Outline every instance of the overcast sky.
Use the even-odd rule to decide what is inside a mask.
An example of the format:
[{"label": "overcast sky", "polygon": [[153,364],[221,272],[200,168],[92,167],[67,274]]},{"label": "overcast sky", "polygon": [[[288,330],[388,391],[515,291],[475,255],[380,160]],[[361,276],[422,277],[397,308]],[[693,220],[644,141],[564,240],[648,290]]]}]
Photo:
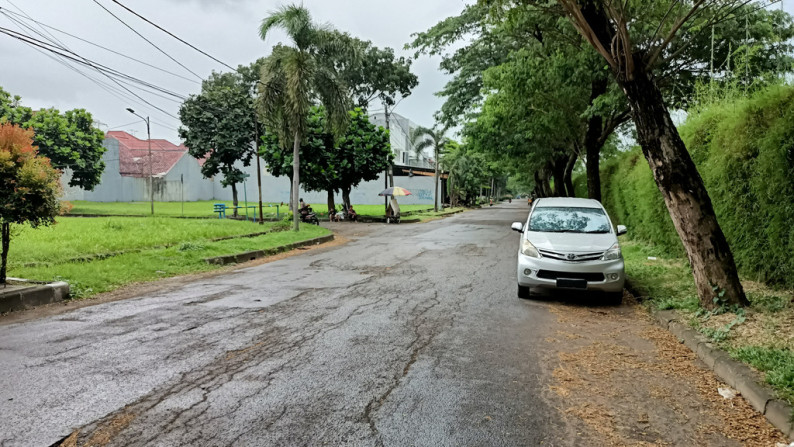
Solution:
[{"label": "overcast sky", "polygon": [[[199,91],[199,80],[135,34],[101,8],[96,2],[103,5],[188,68],[204,79],[212,70],[222,71],[226,68],[189,48],[128,13],[109,0],[1,0],[0,11],[21,12],[15,6],[42,23],[149,63],[187,78],[187,80],[164,73],[97,48],[55,31],[50,32],[73,51],[92,60],[132,75],[185,96]],[[61,110],[84,108],[91,112],[95,119],[105,124],[102,129],[134,131],[139,138],[145,138],[145,126],[125,110],[129,106],[144,116],[151,115],[153,138],[164,138],[177,142],[178,112],[179,103],[135,91],[167,114],[132,98],[119,98],[119,93],[110,93],[90,80],[13,38],[0,34],[0,52],[3,56],[0,74],[0,86],[13,94],[22,96],[22,103],[35,108],[55,107]],[[257,28],[262,18],[284,2],[272,0],[119,0],[125,5],[229,65],[247,64],[258,58],[269,54],[273,45],[285,39],[283,34],[275,32],[265,41],[259,40]],[[317,22],[325,22],[381,47],[393,47],[400,55],[411,56],[403,47],[413,33],[423,31],[446,17],[459,14],[469,0],[302,0]],[[421,125],[433,126],[432,116],[443,102],[433,94],[441,89],[448,79],[438,71],[439,59],[424,56],[414,62],[412,69],[419,78],[419,86],[395,111]],[[0,13],[0,27],[17,30],[17,26]],[[111,81],[89,69],[81,68],[85,73],[106,83]],[[784,0],[784,9],[794,14],[794,0]]]},{"label": "overcast sky", "polygon": [[[151,116],[153,138],[165,138],[176,142],[179,120],[140,102],[110,93],[92,81],[13,38],[0,34],[0,52],[3,56],[0,85],[12,94],[21,96],[23,104],[34,108],[55,107],[61,110],[84,108],[91,112],[96,120],[106,125],[102,129],[135,131],[138,137],[145,138],[145,123],[132,123],[137,119],[124,109],[130,107],[140,114]],[[0,0],[0,10],[21,14],[17,6],[37,21],[191,79],[187,80],[161,72],[95,47],[53,30],[52,34],[75,53],[185,96],[200,91],[199,80],[135,34],[91,0]],[[269,0],[119,0],[125,5],[224,62],[235,67],[269,54],[273,45],[286,40],[279,30],[263,41],[258,37],[258,25],[269,12],[286,2]],[[444,18],[460,13],[466,4],[461,0],[303,0],[317,22],[328,22],[338,29],[383,47],[393,47],[400,55],[411,56],[403,47],[413,33],[425,30]],[[397,112],[422,125],[432,126],[433,114],[443,102],[434,95],[447,81],[438,70],[438,58],[422,57],[412,65],[412,70],[419,78],[419,84],[411,96],[398,105]],[[203,79],[213,70],[223,71],[228,69],[189,48],[130,14],[110,0],[96,0]],[[179,103],[132,90],[173,116],[178,116]],[[18,31],[17,25],[0,14],[0,27]],[[106,78],[82,66],[82,72],[119,88]],[[381,107],[373,104],[372,111]]]}]

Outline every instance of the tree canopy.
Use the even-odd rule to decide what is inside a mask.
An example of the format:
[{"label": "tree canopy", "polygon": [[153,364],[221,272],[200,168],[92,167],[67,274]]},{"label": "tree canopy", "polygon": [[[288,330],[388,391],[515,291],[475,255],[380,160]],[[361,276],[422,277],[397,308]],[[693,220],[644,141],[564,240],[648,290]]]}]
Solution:
[{"label": "tree canopy", "polygon": [[47,158],[39,155],[33,144],[33,132],[10,123],[0,123],[0,227],[2,235],[2,265],[0,265],[0,284],[5,283],[8,251],[10,242],[10,225],[26,223],[34,227],[51,224],[61,209],[59,198],[61,192],[59,171],[53,168]]},{"label": "tree canopy", "polygon": [[4,119],[25,128],[33,128],[33,144],[38,147],[39,153],[50,159],[53,167],[62,170],[70,169],[71,175],[69,185],[87,190],[91,190],[100,183],[105,166],[102,156],[106,150],[103,145],[104,132],[94,127],[92,114],[83,109],[74,109],[62,113],[53,108],[35,111],[20,104],[21,98],[17,96],[13,97],[0,87],[0,122]]},{"label": "tree canopy", "polygon": [[[283,6],[263,19],[259,31],[260,37],[264,40],[274,28],[283,28],[292,42],[291,46],[280,44],[274,47],[272,53],[263,61],[259,86],[259,112],[269,131],[278,135],[279,143],[285,148],[291,144],[293,148],[293,167],[291,204],[297,204],[300,185],[300,151],[301,143],[308,131],[311,106],[316,103],[322,104],[334,135],[343,134],[346,125],[351,102],[346,85],[336,69],[335,61],[350,61],[358,59],[358,48],[350,44],[327,26],[316,24],[307,9],[301,5]],[[293,230],[299,231],[299,213],[293,213]]]},{"label": "tree canopy", "polygon": [[184,141],[191,156],[205,160],[201,170],[203,175],[208,178],[219,174],[223,174],[222,185],[232,188],[234,204],[237,205],[237,184],[245,180],[245,174],[236,164],[250,165],[254,152],[253,147],[256,131],[256,120],[254,104],[250,86],[237,71],[226,73],[212,73],[202,84],[201,93],[189,97],[180,107],[179,114],[182,125],[179,129],[179,135]]}]

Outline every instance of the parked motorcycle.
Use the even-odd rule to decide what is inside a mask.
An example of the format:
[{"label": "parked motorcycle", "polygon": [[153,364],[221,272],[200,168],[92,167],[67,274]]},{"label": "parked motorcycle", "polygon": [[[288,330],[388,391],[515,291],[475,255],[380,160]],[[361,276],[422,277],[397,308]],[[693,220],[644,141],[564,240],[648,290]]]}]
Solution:
[{"label": "parked motorcycle", "polygon": [[307,206],[299,210],[299,214],[301,222],[319,225],[319,220],[314,212],[310,206]]}]

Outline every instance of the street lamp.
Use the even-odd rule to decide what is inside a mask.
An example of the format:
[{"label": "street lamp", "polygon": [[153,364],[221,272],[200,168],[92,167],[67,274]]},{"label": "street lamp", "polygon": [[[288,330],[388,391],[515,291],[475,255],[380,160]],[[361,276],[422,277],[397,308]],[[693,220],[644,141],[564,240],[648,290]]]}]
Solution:
[{"label": "street lamp", "polygon": [[154,197],[153,176],[151,144],[150,123],[149,117],[144,117],[138,114],[131,108],[126,108],[127,111],[136,116],[140,118],[146,123],[147,127],[148,154],[149,160],[149,180],[150,198],[151,214],[154,215]]}]

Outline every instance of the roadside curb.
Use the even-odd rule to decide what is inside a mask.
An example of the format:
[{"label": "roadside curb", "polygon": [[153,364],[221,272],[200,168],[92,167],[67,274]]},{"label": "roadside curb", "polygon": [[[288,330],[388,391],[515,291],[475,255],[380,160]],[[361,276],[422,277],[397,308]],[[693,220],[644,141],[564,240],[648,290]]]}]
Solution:
[{"label": "roadside curb", "polygon": [[258,250],[235,254],[209,258],[204,258],[205,262],[212,264],[221,265],[246,262],[252,260],[273,255],[298,248],[311,245],[317,245],[334,240],[334,235],[331,234],[323,236],[263,250]]},{"label": "roadside curb", "polygon": [[772,390],[761,384],[759,374],[747,365],[733,359],[724,351],[718,348],[705,337],[682,321],[679,314],[674,310],[651,310],[651,314],[660,326],[668,330],[694,352],[701,361],[728,385],[737,390],[750,404],[753,408],[761,413],[789,439],[794,438],[794,423],[791,419],[794,415],[794,409],[786,402],[775,398],[775,394]]},{"label": "roadside curb", "polygon": [[41,305],[59,302],[69,297],[70,289],[69,284],[61,281],[46,284],[42,284],[8,292],[4,292],[0,288],[0,313],[7,313],[17,311],[32,309]]}]

